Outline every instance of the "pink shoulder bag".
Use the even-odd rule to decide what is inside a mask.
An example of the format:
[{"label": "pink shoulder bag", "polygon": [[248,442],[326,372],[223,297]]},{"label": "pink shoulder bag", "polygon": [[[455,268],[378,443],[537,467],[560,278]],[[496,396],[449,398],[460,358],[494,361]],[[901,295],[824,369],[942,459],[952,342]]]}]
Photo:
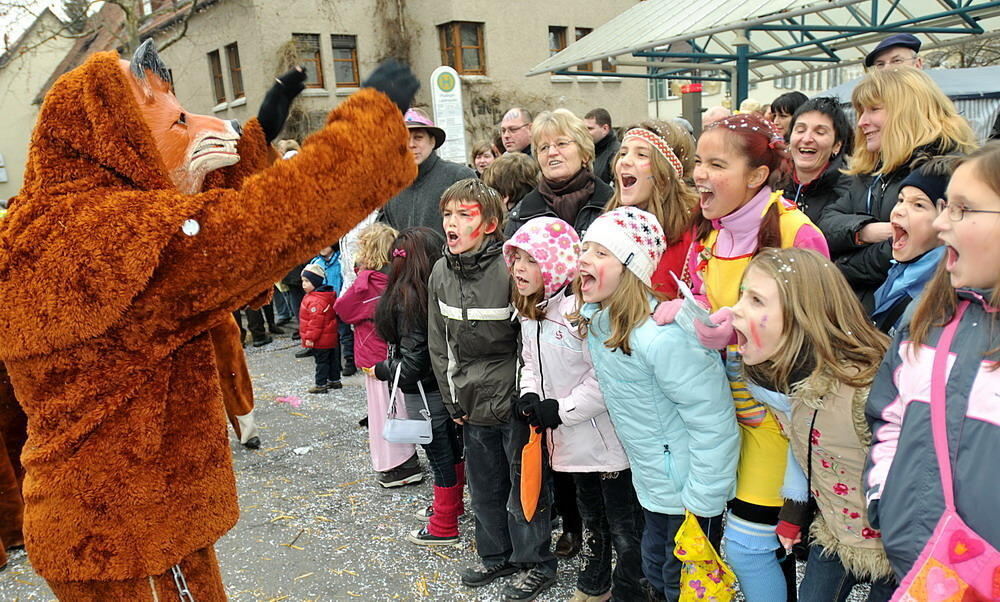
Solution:
[{"label": "pink shoulder bag", "polygon": [[943,329],[934,358],[931,381],[931,417],[933,441],[941,479],[945,508],[931,536],[914,565],[904,578],[891,601],[958,602],[1000,600],[1000,553],[963,522],[955,508],[954,491],[946,422],[946,368],[952,340],[969,302],[965,301],[960,304],[953,319]]}]

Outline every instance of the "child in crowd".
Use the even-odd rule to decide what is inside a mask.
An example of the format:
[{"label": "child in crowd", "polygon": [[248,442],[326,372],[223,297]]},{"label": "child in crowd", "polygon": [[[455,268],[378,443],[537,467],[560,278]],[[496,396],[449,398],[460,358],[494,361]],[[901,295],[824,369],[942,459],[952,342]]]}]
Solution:
[{"label": "child in crowd", "polygon": [[502,197],[477,179],[466,179],[455,183],[443,193],[440,204],[446,240],[445,254],[433,267],[428,286],[429,348],[433,367],[446,408],[456,423],[463,425],[468,482],[476,524],[476,548],[484,566],[464,570],[461,581],[468,587],[479,587],[523,569],[521,575],[505,587],[503,596],[509,600],[531,600],[556,581],[556,560],[551,550],[550,515],[551,495],[543,484],[534,518],[526,522],[520,503],[520,453],[528,438],[528,425],[520,420],[511,420],[511,399],[515,392],[517,365],[518,323],[512,319],[510,278],[502,256],[501,225],[505,214]]},{"label": "child in crowd", "polygon": [[690,276],[685,266],[693,239],[692,219],[694,210],[698,204],[698,196],[685,182],[685,164],[692,161],[690,136],[675,124],[658,121],[648,121],[631,127],[626,131],[613,167],[616,185],[614,194],[607,206],[607,211],[623,206],[633,206],[653,214],[664,231],[667,246],[651,278],[654,291],[669,299],[677,297],[676,275],[690,285]]},{"label": "child in crowd", "polygon": [[961,564],[967,550],[982,557],[969,564],[971,569],[1000,547],[1000,523],[995,516],[1000,493],[1000,479],[995,478],[1000,448],[1000,379],[997,372],[1000,346],[1000,234],[1000,142],[991,142],[959,162],[950,180],[934,226],[945,247],[945,259],[922,294],[912,318],[900,325],[873,384],[866,411],[874,435],[864,483],[872,525],[880,527],[889,561],[905,589],[913,571],[934,566],[917,561],[941,517],[950,516],[954,525],[957,511],[966,528],[951,532],[963,540],[961,550],[952,543],[946,555],[966,583],[973,583],[975,591],[966,591],[950,574],[952,567],[931,567],[927,579],[941,575],[940,584],[955,584],[956,599],[996,599],[998,566],[982,563],[975,580]]},{"label": "child in crowd", "polygon": [[952,165],[956,156],[928,159],[921,157],[901,184],[898,200],[890,215],[893,265],[884,284],[875,291],[875,307],[871,317],[880,330],[892,335],[911,301],[917,297],[931,278],[945,252],[932,225],[938,214],[936,202],[944,197]]},{"label": "child in crowd", "polygon": [[537,186],[539,177],[541,172],[537,161],[529,155],[522,153],[506,153],[494,161],[481,175],[483,182],[498,192],[503,199],[508,212],[514,208],[521,200],[525,196]]},{"label": "child in crowd", "polygon": [[679,314],[675,323],[658,328],[649,315],[657,300],[651,289],[651,277],[666,245],[656,216],[632,207],[623,207],[599,216],[585,234],[577,285],[582,330],[586,332],[601,391],[632,468],[633,483],[646,517],[641,550],[643,571],[654,599],[678,600],[682,563],[674,554],[674,538],[688,511],[695,515],[709,541],[718,548],[722,529],[722,516],[735,482],[739,445],[739,435],[730,390],[719,354],[700,345],[690,316]]},{"label": "child in crowd", "polygon": [[433,440],[423,446],[434,477],[434,500],[430,509],[422,511],[422,517],[431,519],[426,527],[411,532],[406,539],[419,545],[446,545],[458,542],[458,517],[463,511],[464,469],[459,427],[452,420],[444,404],[431,364],[428,346],[428,294],[427,283],[433,266],[440,257],[443,241],[438,233],[428,228],[418,227],[405,229],[392,243],[389,284],[376,312],[376,329],[392,347],[390,356],[375,366],[375,376],[390,383],[397,381],[410,417],[418,416],[425,402],[429,408]]},{"label": "child in crowd", "polygon": [[336,350],[338,343],[338,322],[334,307],[337,295],[331,286],[325,283],[326,276],[322,267],[317,264],[309,264],[302,271],[302,285],[306,294],[300,307],[299,316],[301,343],[304,348],[312,349],[315,362],[315,385],[307,391],[313,394],[327,393],[332,389],[342,389],[340,378],[340,366],[336,359]]},{"label": "child in crowd", "polygon": [[[787,498],[776,531],[786,550],[803,539],[811,539],[808,562],[798,595],[801,600],[846,600],[856,583],[871,582],[868,602],[884,602],[891,597],[896,585],[878,533],[868,521],[861,480],[871,436],[863,415],[869,388],[890,341],[870,323],[843,275],[831,262],[812,250],[792,249],[764,249],[750,262],[742,282],[740,300],[733,309],[733,320],[748,386],[756,399],[767,401],[781,420],[798,468],[807,475],[796,488],[801,495],[789,496],[789,479],[783,490]],[[811,497],[819,509],[808,533],[801,532],[813,511],[807,499]]]},{"label": "child in crowd", "polygon": [[[515,410],[533,426],[546,430],[550,464],[553,471],[571,474],[575,482],[578,506],[589,536],[573,602],[597,602],[612,597],[616,600],[637,600],[645,597],[640,585],[643,517],[632,483],[628,460],[615,432],[597,382],[586,341],[566,316],[575,311],[577,301],[570,286],[577,272],[580,249],[579,237],[571,226],[558,218],[540,217],[525,223],[504,246],[504,255],[515,283],[514,302],[521,324],[523,365],[520,376],[520,397]],[[612,544],[618,557],[612,585]]]},{"label": "child in crowd", "polygon": [[[346,279],[342,265],[340,240],[331,245],[323,248],[316,257],[311,260],[310,264],[320,265],[324,270],[326,275],[324,283],[332,288],[338,296],[342,293]],[[351,325],[341,321],[338,328],[339,343],[335,350],[335,356],[334,360],[337,364],[338,370],[342,370],[344,376],[353,376],[357,371],[354,356],[354,339]]]},{"label": "child in crowd", "polygon": [[381,435],[388,406],[389,391],[386,384],[374,376],[372,368],[387,357],[387,344],[377,332],[374,321],[376,309],[389,281],[389,255],[398,232],[383,223],[373,223],[358,234],[358,247],[354,259],[360,270],[353,282],[337,300],[334,307],[340,320],[353,325],[356,332],[356,356],[358,365],[364,370],[368,409],[366,423],[370,427],[369,446],[373,466],[378,475],[378,483],[384,487],[395,487],[423,480],[413,444],[388,443]]},{"label": "child in crowd", "polygon": [[[768,182],[781,179],[791,166],[781,135],[774,131],[771,124],[754,114],[738,114],[711,124],[698,140],[693,177],[700,196],[701,214],[696,217],[696,242],[687,260],[694,290],[713,312],[714,328],[696,320],[694,326],[703,345],[720,350],[732,342],[733,333],[730,307],[738,300],[738,287],[749,260],[762,248],[808,247],[828,256],[825,237],[795,205],[772,190]],[[740,376],[739,363],[729,362],[728,370],[742,436],[735,500],[731,501],[724,541],[726,557],[740,581],[742,592],[749,601],[781,602],[795,597],[795,569],[793,561],[779,562],[779,555],[784,556],[774,531],[783,502],[780,490],[783,483],[789,444],[773,414],[749,394]],[[655,319],[661,323],[670,322],[682,303],[676,299],[658,306]]]}]

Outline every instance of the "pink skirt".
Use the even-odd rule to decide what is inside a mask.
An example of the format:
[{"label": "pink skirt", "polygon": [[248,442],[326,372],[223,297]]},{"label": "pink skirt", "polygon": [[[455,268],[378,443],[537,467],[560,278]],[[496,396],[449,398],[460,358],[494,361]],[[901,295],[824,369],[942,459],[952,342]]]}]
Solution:
[{"label": "pink skirt", "polygon": [[383,427],[388,409],[389,383],[378,380],[374,375],[365,373],[365,381],[367,394],[369,425],[369,445],[372,462],[375,471],[382,472],[395,468],[410,458],[415,452],[415,446],[411,444],[401,444],[389,443],[382,437]]}]

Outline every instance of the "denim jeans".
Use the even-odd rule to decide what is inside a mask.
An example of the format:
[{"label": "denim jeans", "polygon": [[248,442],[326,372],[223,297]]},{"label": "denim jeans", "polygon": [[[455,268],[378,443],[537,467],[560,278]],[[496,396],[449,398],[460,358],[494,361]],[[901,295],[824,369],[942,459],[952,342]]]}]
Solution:
[{"label": "denim jeans", "polygon": [[543,451],[543,467],[542,484],[535,515],[530,522],[525,520],[520,500],[521,450],[527,442],[530,427],[521,420],[514,419],[504,424],[485,426],[467,424],[463,427],[466,461],[466,473],[476,525],[476,541],[477,551],[485,566],[493,566],[507,562],[526,568],[537,567],[553,575],[556,570],[556,559],[551,548],[551,490],[545,474],[549,469],[547,454]]},{"label": "denim jeans", "polygon": [[829,553],[817,543],[812,543],[805,573],[799,589],[799,599],[803,602],[845,602],[855,585],[867,582],[871,584],[867,602],[884,602],[889,600],[897,587],[894,577],[887,577],[873,581],[862,580],[847,570],[835,554]]},{"label": "denim jeans", "polygon": [[272,303],[274,308],[276,319],[280,321],[285,319],[290,320],[294,317],[294,314],[290,307],[287,293],[278,290],[276,286],[273,292],[273,298]]},{"label": "denim jeans", "polygon": [[[645,525],[642,540],[642,562],[643,572],[648,581],[657,591],[662,592],[668,602],[676,602],[680,596],[681,561],[674,555],[675,544],[674,539],[686,516],[655,513],[644,509]],[[709,542],[718,550],[722,534],[722,514],[708,518],[699,517],[699,522]]]},{"label": "denim jeans", "polygon": [[[432,425],[432,442],[422,446],[427,456],[434,479],[434,485],[440,487],[451,487],[457,484],[457,476],[455,472],[455,465],[462,461],[463,447],[461,437],[461,427],[454,422],[443,404],[442,396],[439,391],[433,391],[426,394]],[[404,401],[408,416],[412,419],[416,418],[423,409],[423,402],[420,394],[403,393]]]},{"label": "denim jeans", "polygon": [[[612,589],[612,600],[619,601],[643,600],[645,594],[640,584],[642,561],[641,543],[644,523],[643,511],[638,501],[632,482],[631,470],[608,473],[574,473],[578,505],[586,530],[585,544],[581,552],[582,567],[577,579],[577,589],[591,596],[599,596]],[[612,545],[617,556],[617,563],[612,574]]]},{"label": "denim jeans", "polygon": [[339,381],[341,377],[341,371],[338,359],[339,354],[337,349],[313,349],[313,355],[315,362],[315,379],[316,385],[321,386],[325,385],[330,382]]}]

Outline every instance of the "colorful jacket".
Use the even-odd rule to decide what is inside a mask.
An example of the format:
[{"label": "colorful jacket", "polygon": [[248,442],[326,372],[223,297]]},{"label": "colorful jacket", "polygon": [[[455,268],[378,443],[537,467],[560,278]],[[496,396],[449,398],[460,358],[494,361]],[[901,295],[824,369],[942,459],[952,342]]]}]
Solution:
[{"label": "colorful jacket", "polygon": [[[631,332],[631,355],[608,349],[603,342],[611,335],[607,313],[596,304],[586,304],[581,313],[589,320],[588,340],[600,387],[617,433],[631,464],[633,481],[640,504],[649,511],[680,516],[686,509],[701,517],[721,515],[733,493],[740,440],[729,387],[718,352],[706,349],[698,342],[692,323],[681,320],[659,327],[650,318]],[[650,298],[650,310],[656,305]]]},{"label": "colorful jacket", "polygon": [[300,306],[299,317],[299,329],[302,346],[307,348],[322,349],[332,349],[338,346],[338,322],[334,307],[337,296],[330,286],[325,285],[320,288],[306,294]]},{"label": "colorful jacket", "polygon": [[429,295],[428,312],[428,343],[433,369],[446,407],[452,416],[458,418],[466,416],[471,424],[486,426],[506,423],[510,416],[512,396],[516,389],[518,326],[511,303],[510,277],[502,256],[502,242],[493,242],[476,251],[455,255],[446,250],[444,256],[435,264],[428,282]]},{"label": "colorful jacket", "polygon": [[335,302],[334,307],[338,318],[354,327],[354,344],[355,362],[358,367],[369,368],[387,358],[387,343],[376,334],[374,323],[374,314],[388,281],[388,276],[380,271],[362,270],[356,277],[351,284]]},{"label": "colorful jacket", "polygon": [[316,264],[320,266],[324,269],[324,285],[332,287],[333,291],[339,295],[342,291],[343,283],[343,277],[341,269],[341,251],[335,250],[329,258],[319,255],[315,256],[308,264]]},{"label": "colorful jacket", "polygon": [[[872,434],[872,444],[864,478],[870,521],[882,532],[885,549],[897,577],[902,578],[913,565],[943,512],[944,502],[931,431],[930,404],[931,366],[942,327],[933,327],[928,337],[929,343],[915,351],[910,340],[910,323],[900,326],[870,391],[866,411]],[[983,301],[988,291],[959,290],[958,299],[972,301],[960,322],[951,347],[947,383],[947,417],[957,511],[968,526],[994,546],[1000,549],[1000,523],[995,515],[1000,489],[996,466],[1000,453],[1000,371],[993,370],[995,362],[984,360],[984,353],[1000,345],[1000,334],[996,327],[996,310]]]}]

